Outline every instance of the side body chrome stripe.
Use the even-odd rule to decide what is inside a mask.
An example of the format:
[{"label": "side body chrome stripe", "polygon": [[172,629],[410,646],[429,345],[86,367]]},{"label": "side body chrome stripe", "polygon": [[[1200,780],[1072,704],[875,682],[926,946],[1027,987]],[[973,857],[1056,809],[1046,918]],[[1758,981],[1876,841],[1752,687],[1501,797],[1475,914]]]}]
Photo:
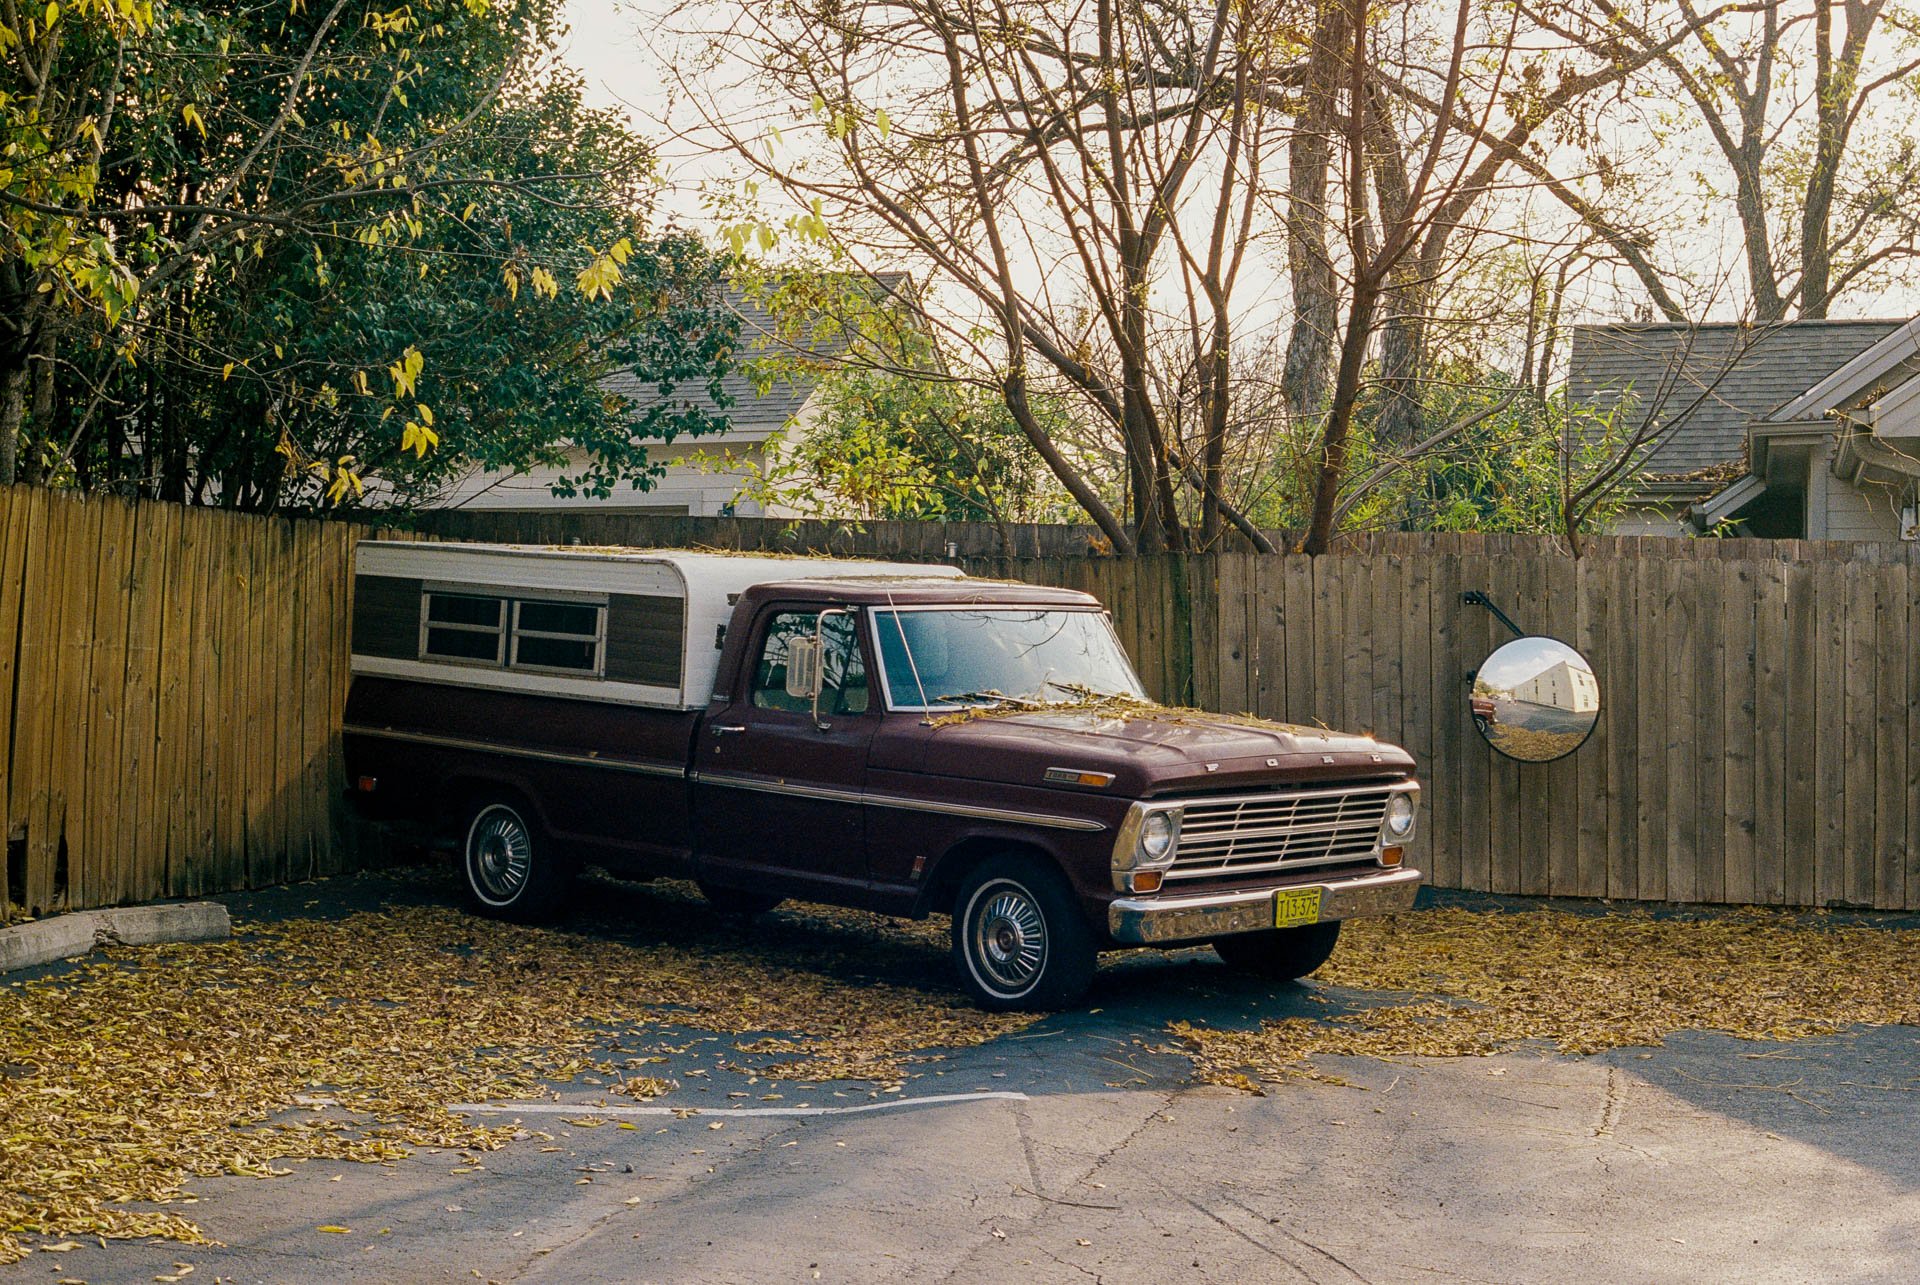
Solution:
[{"label": "side body chrome stripe", "polygon": [[369,725],[347,724],[342,727],[343,734],[355,734],[440,747],[506,755],[513,757],[591,767],[636,774],[684,779],[689,773],[680,765],[605,758],[589,755],[537,749],[504,743],[374,727]]},{"label": "side body chrome stripe", "polygon": [[646,775],[689,779],[725,787],[774,794],[996,821],[1081,832],[1100,832],[1107,828],[1103,823],[1087,819],[1016,811],[798,784],[730,774],[694,773],[681,767],[522,747],[503,743],[349,724],[342,727],[343,732],[453,749],[458,749]]},{"label": "side body chrome stripe", "polygon": [[732,774],[696,773],[694,778],[702,783],[759,792],[812,798],[895,809],[990,820],[1083,832],[1098,832],[1107,829],[1104,824],[1093,820],[910,798],[894,795],[808,786]]}]

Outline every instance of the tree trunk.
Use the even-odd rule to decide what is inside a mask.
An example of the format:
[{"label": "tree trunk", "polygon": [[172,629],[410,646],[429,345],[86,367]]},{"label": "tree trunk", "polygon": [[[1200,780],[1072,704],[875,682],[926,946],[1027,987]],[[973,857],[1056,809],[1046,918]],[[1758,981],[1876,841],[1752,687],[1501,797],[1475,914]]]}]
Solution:
[{"label": "tree trunk", "polygon": [[[1421,390],[1427,308],[1427,285],[1438,261],[1430,267],[1418,256],[1410,256],[1392,271],[1381,302],[1380,404],[1375,436],[1384,449],[1402,454],[1425,437]],[[1369,159],[1383,226],[1397,227],[1410,218],[1411,186],[1404,159],[1377,93],[1369,98],[1368,133],[1371,143]]]},{"label": "tree trunk", "polygon": [[1361,379],[1362,369],[1379,295],[1377,288],[1363,276],[1356,284],[1344,334],[1328,419],[1323,434],[1317,480],[1308,531],[1300,551],[1315,556],[1325,553],[1330,546],[1340,490],[1346,476],[1348,441]]},{"label": "tree trunk", "polygon": [[1324,407],[1337,322],[1337,284],[1329,247],[1329,179],[1335,123],[1334,102],[1345,36],[1344,10],[1339,0],[1326,0],[1314,33],[1304,93],[1305,103],[1288,146],[1288,204],[1285,218],[1293,317],[1282,370],[1281,392],[1289,413],[1298,419],[1319,414]]},{"label": "tree trunk", "polygon": [[52,444],[55,420],[57,327],[49,317],[43,322],[28,364],[28,373],[31,395],[28,417],[27,454],[18,462],[17,477],[24,482],[37,483],[43,480],[45,447]]},{"label": "tree trunk", "polygon": [[7,369],[0,377],[0,485],[12,485],[18,478],[19,445],[24,425],[29,378],[29,373],[24,364]]}]

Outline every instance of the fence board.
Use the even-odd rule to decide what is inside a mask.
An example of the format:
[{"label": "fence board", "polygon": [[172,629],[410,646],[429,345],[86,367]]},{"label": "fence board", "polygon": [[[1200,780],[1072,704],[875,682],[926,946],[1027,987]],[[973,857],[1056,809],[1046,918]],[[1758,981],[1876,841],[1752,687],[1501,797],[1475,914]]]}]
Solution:
[{"label": "fence board", "polygon": [[1843,897],[1847,905],[1864,907],[1873,904],[1874,888],[1876,798],[1878,778],[1875,770],[1878,690],[1878,669],[1875,648],[1878,636],[1873,568],[1850,568],[1845,578],[1845,679],[1844,736],[1845,807]]},{"label": "fence board", "polygon": [[1635,562],[1622,556],[1603,564],[1611,617],[1608,660],[1601,674],[1602,719],[1607,725],[1606,785],[1608,809],[1606,896],[1631,899],[1638,895],[1638,862],[1641,802],[1638,787],[1638,765],[1641,681],[1637,665],[1641,625],[1637,597],[1637,570]]},{"label": "fence board", "polygon": [[1716,631],[1721,669],[1722,794],[1725,802],[1720,830],[1724,856],[1720,898],[1750,902],[1758,900],[1754,846],[1756,830],[1755,766],[1754,757],[1759,738],[1755,720],[1757,641],[1755,605],[1760,569],[1749,562],[1726,563],[1730,578],[1723,578],[1720,620]]},{"label": "fence board", "polygon": [[1848,899],[1846,773],[1849,750],[1846,668],[1847,604],[1846,568],[1833,562],[1814,565],[1818,619],[1815,698],[1812,707],[1818,735],[1815,770],[1820,822],[1813,852],[1817,905],[1830,906]]},{"label": "fence board", "polygon": [[[1612,751],[1612,726],[1605,704],[1587,745],[1575,755],[1576,771],[1575,788],[1578,807],[1577,852],[1574,864],[1575,880],[1583,897],[1608,896],[1608,821],[1607,774]],[[1577,624],[1572,645],[1594,664],[1604,703],[1612,700],[1610,671],[1611,639],[1608,628],[1607,601],[1603,579],[1605,567],[1583,559],[1574,566]]]},{"label": "fence board", "polygon": [[[1728,654],[1723,601],[1730,573],[1738,574],[1735,564],[1722,561],[1706,561],[1683,564],[1694,601],[1698,643],[1694,651],[1696,736],[1691,752],[1696,791],[1688,810],[1696,819],[1696,854],[1691,901],[1724,901],[1726,881],[1726,780],[1727,768],[1725,691]],[[1711,553],[1712,547],[1701,541],[1701,547]]]},{"label": "fence board", "polygon": [[1788,764],[1787,674],[1787,564],[1771,560],[1755,564],[1757,580],[1754,610],[1753,769],[1753,901],[1763,904],[1782,904],[1786,899],[1785,865]]},{"label": "fence board", "polygon": [[1906,654],[1916,647],[1906,616],[1907,569],[1891,565],[1874,567],[1873,583],[1877,618],[1871,650],[1878,668],[1876,689],[1876,757],[1874,872],[1872,904],[1881,909],[1899,908],[1904,902],[1905,790],[1908,754],[1905,721],[1915,694],[1908,690]]}]

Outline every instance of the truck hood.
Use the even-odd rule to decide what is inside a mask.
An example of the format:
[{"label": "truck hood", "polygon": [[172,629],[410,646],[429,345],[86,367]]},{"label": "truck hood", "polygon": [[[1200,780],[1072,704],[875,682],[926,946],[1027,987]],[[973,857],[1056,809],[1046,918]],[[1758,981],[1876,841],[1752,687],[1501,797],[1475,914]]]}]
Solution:
[{"label": "truck hood", "polygon": [[[1183,710],[1131,710],[1121,713],[1076,709],[1005,714],[992,713],[926,728],[918,763],[908,770],[965,779],[1041,787],[1049,767],[1113,774],[1114,781],[1098,793],[1111,797],[1141,797],[1199,789],[1246,788],[1289,782],[1365,776],[1404,776],[1414,767],[1405,751],[1367,736],[1268,721]],[[1085,787],[1062,787],[1086,794]]]}]

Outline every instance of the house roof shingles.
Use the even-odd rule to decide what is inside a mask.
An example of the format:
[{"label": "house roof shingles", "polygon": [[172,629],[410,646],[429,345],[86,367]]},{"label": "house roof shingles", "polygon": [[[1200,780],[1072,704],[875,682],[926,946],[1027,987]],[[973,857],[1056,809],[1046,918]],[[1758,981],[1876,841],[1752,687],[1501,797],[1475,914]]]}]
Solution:
[{"label": "house roof shingles", "polygon": [[1653,409],[1677,423],[1644,465],[1644,473],[1664,479],[1698,473],[1744,459],[1747,424],[1806,393],[1816,383],[1905,323],[1903,319],[1794,321],[1764,328],[1733,323],[1576,325],[1572,338],[1568,391],[1573,404],[1609,408],[1630,388],[1636,400],[1624,414],[1622,428],[1637,428]]}]

